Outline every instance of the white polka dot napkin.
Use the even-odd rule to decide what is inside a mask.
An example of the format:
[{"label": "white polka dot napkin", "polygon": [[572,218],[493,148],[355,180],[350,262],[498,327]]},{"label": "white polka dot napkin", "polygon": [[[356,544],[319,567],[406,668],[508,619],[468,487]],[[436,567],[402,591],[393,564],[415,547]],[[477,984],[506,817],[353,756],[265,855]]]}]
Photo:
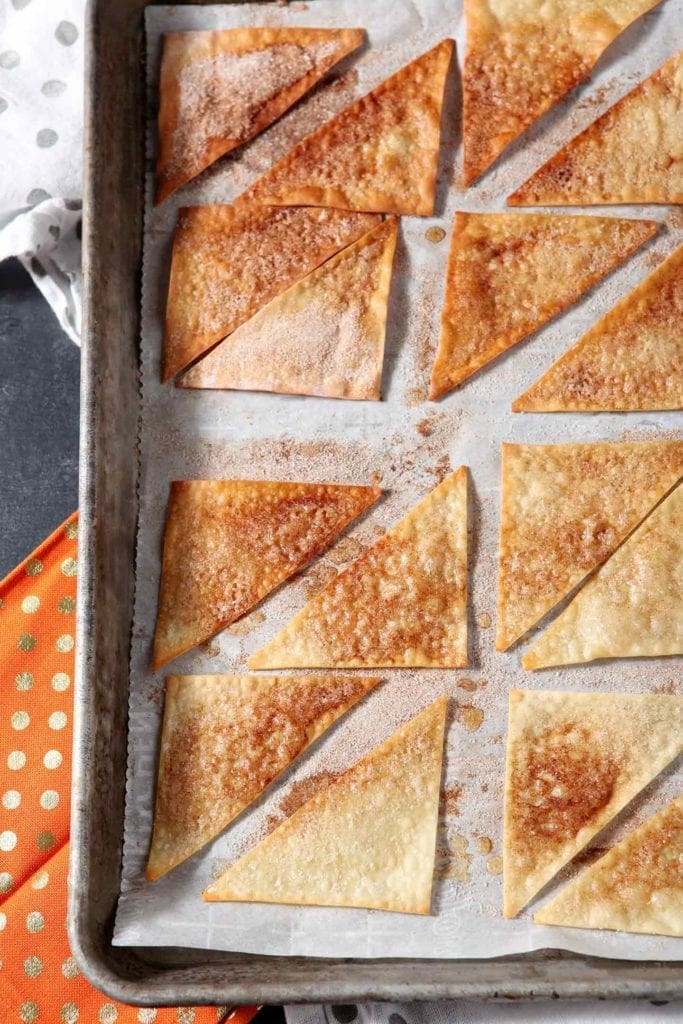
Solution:
[{"label": "white polka dot napkin", "polygon": [[66,333],[78,343],[80,331],[80,231],[82,183],[83,56],[83,20],[85,0],[0,0],[0,261],[10,256],[18,256],[56,313]]}]

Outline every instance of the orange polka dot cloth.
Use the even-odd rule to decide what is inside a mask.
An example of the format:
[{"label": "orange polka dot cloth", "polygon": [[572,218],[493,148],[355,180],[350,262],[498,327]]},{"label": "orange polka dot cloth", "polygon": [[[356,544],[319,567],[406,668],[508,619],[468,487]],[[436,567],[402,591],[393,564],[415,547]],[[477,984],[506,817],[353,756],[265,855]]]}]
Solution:
[{"label": "orange polka dot cloth", "polygon": [[243,1007],[230,1016],[221,1008],[140,1009],[116,1003],[97,991],[80,975],[69,948],[65,925],[70,798],[72,692],[77,564],[77,517],[75,513],[0,584],[0,1024],[152,1024],[212,1024],[229,1018],[236,1024],[248,1024],[257,1008]]}]

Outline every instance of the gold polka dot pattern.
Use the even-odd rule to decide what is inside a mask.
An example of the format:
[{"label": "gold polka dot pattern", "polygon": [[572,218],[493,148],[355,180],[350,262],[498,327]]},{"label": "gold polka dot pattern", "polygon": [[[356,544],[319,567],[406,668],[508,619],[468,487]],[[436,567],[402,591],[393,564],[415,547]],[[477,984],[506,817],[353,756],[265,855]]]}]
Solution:
[{"label": "gold polka dot pattern", "polygon": [[26,958],[23,965],[26,977],[31,978],[35,978],[39,977],[43,969],[42,961],[40,957],[32,955]]},{"label": "gold polka dot pattern", "polygon": [[77,977],[79,973],[78,967],[73,957],[68,957],[61,966],[61,970],[64,977],[71,980]]},{"label": "gold polka dot pattern", "polygon": [[26,928],[31,933],[35,933],[41,931],[45,925],[44,915],[38,911],[30,911],[26,916]]},{"label": "gold polka dot pattern", "polygon": [[44,852],[48,852],[54,847],[56,842],[54,834],[51,832],[46,830],[39,833],[36,838],[36,842],[38,849]]},{"label": "gold polka dot pattern", "polygon": [[21,1004],[19,1012],[19,1017],[23,1024],[34,1024],[34,1022],[38,1020],[39,1014],[39,1008],[35,1002],[31,1001],[26,1001]]},{"label": "gold polka dot pattern", "polygon": [[[68,848],[70,762],[74,649],[73,616],[75,608],[77,563],[77,521],[74,515],[27,560],[0,584],[0,663],[9,685],[0,688],[0,728],[5,747],[0,762],[0,928],[1,937],[0,976],[12,978],[11,1004],[5,1003],[7,986],[0,982],[0,1022],[28,1024],[177,1024],[216,1024],[214,1008],[183,1009],[180,1018],[176,1009],[140,1009],[113,1002],[90,986],[70,953],[65,925]],[[236,1024],[249,1024],[251,1008]]]}]

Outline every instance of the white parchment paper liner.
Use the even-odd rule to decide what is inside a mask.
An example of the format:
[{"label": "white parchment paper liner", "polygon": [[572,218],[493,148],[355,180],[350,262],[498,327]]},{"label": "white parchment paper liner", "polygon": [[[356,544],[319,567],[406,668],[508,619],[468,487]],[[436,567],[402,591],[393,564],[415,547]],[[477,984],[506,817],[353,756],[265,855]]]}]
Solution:
[{"label": "white parchment paper liner", "polygon": [[[617,39],[589,81],[529,131],[477,185],[464,193],[454,181],[460,167],[459,75],[450,75],[436,217],[403,219],[390,306],[383,403],[363,403],[249,393],[182,390],[159,382],[162,328],[171,238],[179,206],[232,200],[296,140],[446,35],[455,36],[461,63],[464,37],[462,2],[447,0],[317,0],[307,3],[148,8],[149,153],[142,312],[142,454],[136,600],[132,655],[129,756],[123,882],[113,942],[122,945],[179,945],[267,954],[370,957],[486,957],[551,947],[610,957],[653,960],[683,957],[680,940],[533,926],[529,910],[514,921],[502,920],[500,873],[504,745],[508,687],[647,693],[672,688],[680,676],[680,659],[623,661],[534,674],[520,670],[520,653],[495,654],[491,621],[495,610],[500,441],[555,442],[659,438],[681,429],[679,414],[512,415],[509,404],[573,341],[654,267],[683,237],[683,216],[665,207],[619,207],[587,210],[627,217],[654,217],[664,224],[659,236],[569,311],[438,403],[426,403],[426,389],[437,333],[450,228],[455,210],[504,210],[504,200],[541,162],[680,47],[683,0],[667,0]],[[161,542],[169,481],[180,478],[251,478],[368,483],[379,474],[387,496],[349,534],[365,545],[402,516],[448,469],[464,463],[471,467],[471,666],[468,671],[383,671],[384,684],[331,731],[223,836],[156,884],[145,883],[144,870],[151,831],[157,743],[165,673],[149,670],[157,598]],[[286,798],[300,782],[346,768],[443,691],[451,695],[454,715],[448,732],[444,811],[438,868],[431,917],[357,910],[203,903],[200,894],[220,867],[250,846],[286,814]],[[342,66],[335,84],[321,87],[262,136],[222,161],[155,211],[151,199],[160,34],[169,30],[272,24],[312,26],[364,26],[370,46]],[[272,636],[305,603],[310,584],[337,561],[334,551],[264,601],[256,615],[167,667],[174,673],[245,673],[247,656]],[[674,764],[597,841],[608,846],[681,790],[681,770]],[[475,706],[484,713],[480,729],[470,732],[455,704]],[[440,244],[426,240],[425,230],[437,224],[448,233]],[[464,678],[480,683],[475,693],[458,686]],[[491,852],[480,852],[479,837],[491,839]]]}]

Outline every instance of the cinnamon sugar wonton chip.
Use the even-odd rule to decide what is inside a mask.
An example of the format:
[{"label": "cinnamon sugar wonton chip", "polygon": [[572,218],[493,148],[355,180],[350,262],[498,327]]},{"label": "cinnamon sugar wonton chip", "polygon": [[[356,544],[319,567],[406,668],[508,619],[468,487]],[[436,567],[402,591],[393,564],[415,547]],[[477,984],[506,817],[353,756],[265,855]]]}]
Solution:
[{"label": "cinnamon sugar wonton chip", "polygon": [[159,142],[156,203],[160,203],[220,157],[268,127],[325,75],[331,67],[362,44],[365,32],[360,29],[262,28],[237,28],[217,31],[172,32],[164,36],[160,79]]},{"label": "cinnamon sugar wonton chip", "polygon": [[297,144],[288,154],[249,189],[246,195],[266,204],[323,206],[428,217],[433,212],[441,133],[441,115],[445,85],[454,47],[453,40],[445,39],[431,50],[411,62]]},{"label": "cinnamon sugar wonton chip", "polygon": [[165,530],[158,614],[154,642],[153,665],[155,669],[211,636],[247,612],[266,595],[328,546],[352,520],[368,508],[382,493],[375,487],[262,481],[211,481],[176,481],[172,483]]},{"label": "cinnamon sugar wonton chip", "polygon": [[327,787],[322,789],[274,831],[233,864],[203,893],[206,901],[235,901],[368,908],[416,914],[429,914],[434,867],[447,697],[441,697]]},{"label": "cinnamon sugar wonton chip", "polygon": [[378,678],[315,676],[300,677],[199,675],[195,676],[172,676],[167,679],[161,737],[154,826],[146,876],[149,881],[158,879],[212,840],[275,780],[290,763],[377,684]]},{"label": "cinnamon sugar wonton chip", "polygon": [[534,916],[535,923],[568,927],[606,929],[618,931],[683,937],[683,872],[681,868],[681,852],[683,848],[683,795],[647,820],[561,891],[555,898]]},{"label": "cinnamon sugar wonton chip", "polygon": [[466,0],[467,39],[463,78],[464,185],[470,185],[497,158],[500,152],[587,75],[608,46],[629,24],[656,5],[659,0],[575,0],[571,3],[555,4],[540,0]]},{"label": "cinnamon sugar wonton chip", "polygon": [[683,441],[655,441],[576,444],[530,445],[503,444],[502,454],[502,485],[496,650],[506,650],[609,556],[676,483],[683,473]]},{"label": "cinnamon sugar wonton chip", "polygon": [[654,221],[585,216],[507,213],[484,214],[456,212],[446,275],[446,287],[439,344],[431,376],[430,398],[437,398],[457,386],[496,357],[545,324],[615,268],[658,230]]},{"label": "cinnamon sugar wonton chip", "polygon": [[672,57],[653,74],[625,96],[551,158],[508,198],[508,204],[516,206],[612,204],[621,203],[683,203],[683,161],[681,151],[683,132],[683,50]]},{"label": "cinnamon sugar wonton chip", "polygon": [[547,412],[626,411],[676,409],[683,408],[683,245],[679,247],[669,258],[595,324],[522,395],[511,405],[514,412],[540,411]]},{"label": "cinnamon sugar wonton chip", "polygon": [[183,387],[255,390],[356,399],[379,399],[391,272],[398,228],[397,218],[391,218],[373,229],[273,300],[193,366],[178,382]]},{"label": "cinnamon sugar wonton chip", "polygon": [[504,827],[504,916],[514,917],[602,828],[682,751],[683,697],[666,695],[637,695],[511,690],[509,697],[509,720],[506,767]]},{"label": "cinnamon sugar wonton chip", "polygon": [[301,610],[279,634],[250,658],[249,667],[255,669],[283,667],[464,667],[467,663],[467,470],[463,466],[431,491],[410,513],[336,577]]},{"label": "cinnamon sugar wonton chip", "polygon": [[658,505],[578,593],[522,659],[523,667],[532,669],[588,662],[602,658],[657,657],[683,654],[683,484]]},{"label": "cinnamon sugar wonton chip", "polygon": [[180,209],[174,242],[166,314],[162,376],[165,381],[180,372],[276,296],[309,273],[331,256],[381,222],[380,216],[365,213],[306,208],[274,208],[239,202],[234,205],[212,205]]}]

